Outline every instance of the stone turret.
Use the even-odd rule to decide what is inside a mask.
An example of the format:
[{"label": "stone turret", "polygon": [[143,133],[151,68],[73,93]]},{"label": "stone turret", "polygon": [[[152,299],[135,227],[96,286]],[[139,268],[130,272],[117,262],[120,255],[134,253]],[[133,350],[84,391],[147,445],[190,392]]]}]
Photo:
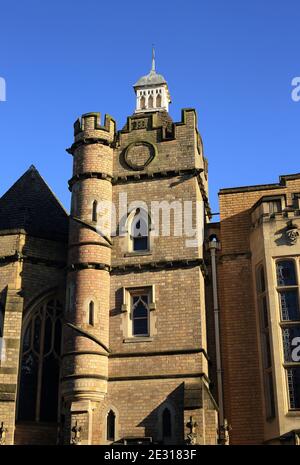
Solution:
[{"label": "stone turret", "polygon": [[70,222],[67,291],[65,314],[64,349],[61,390],[63,399],[64,443],[73,443],[92,444],[92,425],[107,391],[109,340],[109,317],[110,271],[111,263],[110,220],[108,216],[105,225],[106,235],[98,231],[97,224],[100,202],[111,202],[112,196],[113,143],[115,139],[115,121],[106,114],[104,124],[100,125],[100,113],[87,113],[74,123],[75,140],[68,152],[73,155],[73,176],[69,183],[72,195]]}]

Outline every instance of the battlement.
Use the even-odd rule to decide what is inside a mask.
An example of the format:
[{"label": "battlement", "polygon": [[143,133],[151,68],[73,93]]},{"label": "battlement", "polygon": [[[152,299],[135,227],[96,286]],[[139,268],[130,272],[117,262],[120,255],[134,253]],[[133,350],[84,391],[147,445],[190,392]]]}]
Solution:
[{"label": "battlement", "polygon": [[86,113],[76,120],[74,124],[74,132],[75,142],[87,138],[96,138],[105,140],[108,142],[113,142],[115,138],[116,130],[116,123],[114,119],[109,115],[105,113],[104,121],[104,125],[101,125],[101,116],[99,112],[89,112],[91,113]]},{"label": "battlement", "polygon": [[197,128],[197,114],[195,109],[193,108],[183,108],[181,111],[181,120],[182,121],[174,123],[178,126],[181,125],[186,125],[190,126],[194,128]]}]

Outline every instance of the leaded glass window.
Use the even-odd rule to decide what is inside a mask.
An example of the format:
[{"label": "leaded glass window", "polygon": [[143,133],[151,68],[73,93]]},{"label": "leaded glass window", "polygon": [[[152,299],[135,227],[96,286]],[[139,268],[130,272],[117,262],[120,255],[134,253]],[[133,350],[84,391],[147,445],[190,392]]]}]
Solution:
[{"label": "leaded glass window", "polygon": [[296,367],[291,367],[286,370],[287,374],[287,382],[288,386],[289,400],[290,408],[293,409],[300,409],[300,366]]},{"label": "leaded glass window", "polygon": [[290,409],[300,409],[300,367],[299,360],[294,357],[295,353],[295,347],[299,346],[300,334],[300,326],[299,291],[296,267],[296,261],[291,259],[278,260],[276,264],[277,286],[279,299],[280,313],[280,321],[282,336],[282,342],[284,365],[286,376],[289,406]]},{"label": "leaded glass window", "polygon": [[62,306],[58,300],[52,299],[37,307],[26,324],[24,331],[22,349],[21,372],[19,389],[18,412],[18,419],[22,420],[51,422],[52,421],[57,421],[58,405],[59,372],[60,366],[62,331]]},{"label": "leaded glass window", "polygon": [[277,285],[280,286],[290,286],[297,285],[295,266],[295,262],[292,260],[281,260],[276,263],[277,279]]},{"label": "leaded glass window", "polygon": [[298,290],[285,290],[287,291],[283,291],[279,292],[280,305],[281,311],[281,319],[284,321],[300,320],[299,303],[298,294]]},{"label": "leaded glass window", "polygon": [[149,311],[148,307],[149,301],[149,294],[142,294],[140,295],[132,295],[132,308],[133,336],[149,336]]},{"label": "leaded glass window", "polygon": [[287,363],[291,362],[295,362],[297,360],[293,360],[293,353],[295,349],[295,345],[293,341],[297,338],[299,338],[298,341],[300,341],[300,325],[296,325],[294,326],[288,326],[283,328],[282,331],[283,344],[284,356],[284,361]]}]

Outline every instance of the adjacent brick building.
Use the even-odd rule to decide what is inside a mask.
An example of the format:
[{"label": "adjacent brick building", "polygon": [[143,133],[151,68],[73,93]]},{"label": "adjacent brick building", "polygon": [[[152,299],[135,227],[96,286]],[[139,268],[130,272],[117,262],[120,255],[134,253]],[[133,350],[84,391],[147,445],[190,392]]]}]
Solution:
[{"label": "adjacent brick building", "polygon": [[[220,192],[220,223],[212,223],[208,199],[208,172],[195,111],[191,109],[182,110],[181,122],[173,122],[168,112],[170,96],[166,80],[156,72],[153,59],[152,70],[135,84],[137,108],[121,130],[117,130],[115,120],[107,114],[102,122],[99,113],[86,113],[74,124],[74,141],[68,151],[73,158],[73,172],[68,184],[73,197],[69,216],[33,166],[0,199],[0,427],[0,441],[10,444],[107,444],[115,443],[207,444],[238,443],[297,442],[300,427],[299,380],[300,363],[291,359],[290,341],[299,333],[298,275],[300,250],[298,241],[300,176],[284,176],[278,185],[225,189]],[[260,321],[261,306],[265,320]],[[264,362],[266,351],[269,365]]]},{"label": "adjacent brick building", "polygon": [[221,242],[221,249],[218,253],[218,272],[219,292],[225,415],[232,426],[231,437],[232,443],[270,443],[281,444],[299,443],[300,417],[300,350],[296,348],[300,346],[299,267],[300,244],[298,239],[300,224],[299,194],[300,190],[300,174],[281,176],[278,184],[252,186],[221,190],[219,194],[220,204],[220,225],[219,238]]}]

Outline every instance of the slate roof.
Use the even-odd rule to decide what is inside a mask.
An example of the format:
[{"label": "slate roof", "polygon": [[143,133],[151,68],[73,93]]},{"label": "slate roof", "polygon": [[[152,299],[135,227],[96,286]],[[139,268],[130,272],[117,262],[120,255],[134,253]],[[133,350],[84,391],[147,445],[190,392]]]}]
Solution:
[{"label": "slate roof", "polygon": [[34,166],[31,166],[0,199],[0,231],[5,230],[9,230],[22,229],[32,236],[50,239],[67,241],[68,231],[68,214],[53,193]]},{"label": "slate roof", "polygon": [[160,74],[156,73],[156,71],[152,69],[147,75],[143,76],[135,83],[133,87],[147,86],[156,85],[167,84],[167,83],[164,77]]}]

